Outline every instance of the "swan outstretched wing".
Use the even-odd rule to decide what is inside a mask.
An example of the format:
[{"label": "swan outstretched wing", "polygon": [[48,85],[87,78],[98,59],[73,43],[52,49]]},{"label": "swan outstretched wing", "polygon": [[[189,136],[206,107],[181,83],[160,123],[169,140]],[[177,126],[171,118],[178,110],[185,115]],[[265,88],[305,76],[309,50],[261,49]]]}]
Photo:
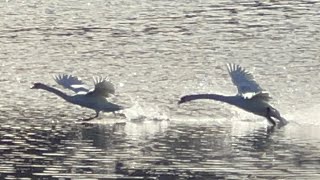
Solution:
[{"label": "swan outstretched wing", "polygon": [[74,76],[70,75],[62,74],[57,75],[53,76],[54,79],[57,83],[65,88],[69,89],[75,92],[75,93],[88,92],[89,90],[88,88],[81,80]]},{"label": "swan outstretched wing", "polygon": [[238,65],[232,64],[227,64],[229,74],[232,80],[233,84],[237,87],[238,91],[238,95],[240,95],[247,99],[250,99],[254,97],[257,98],[263,98],[261,99],[266,100],[270,99],[270,98],[269,94],[260,87],[254,79],[253,75],[248,72],[243,68]]},{"label": "swan outstretched wing", "polygon": [[111,95],[109,94],[113,94],[115,93],[115,89],[113,84],[107,79],[106,78],[96,77],[98,78],[94,78],[94,82],[95,86],[94,89],[90,90],[87,95],[97,96],[101,96],[108,97]]}]

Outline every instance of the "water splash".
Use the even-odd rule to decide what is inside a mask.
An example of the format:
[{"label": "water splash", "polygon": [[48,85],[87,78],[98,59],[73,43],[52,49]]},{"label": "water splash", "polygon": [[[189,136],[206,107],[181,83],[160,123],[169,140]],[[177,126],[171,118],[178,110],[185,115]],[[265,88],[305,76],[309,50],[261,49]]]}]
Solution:
[{"label": "water splash", "polygon": [[136,121],[151,120],[169,120],[169,118],[164,110],[160,109],[159,106],[148,103],[143,103],[136,101],[135,101],[134,105],[129,108],[128,108],[123,111],[124,114],[128,120]]}]

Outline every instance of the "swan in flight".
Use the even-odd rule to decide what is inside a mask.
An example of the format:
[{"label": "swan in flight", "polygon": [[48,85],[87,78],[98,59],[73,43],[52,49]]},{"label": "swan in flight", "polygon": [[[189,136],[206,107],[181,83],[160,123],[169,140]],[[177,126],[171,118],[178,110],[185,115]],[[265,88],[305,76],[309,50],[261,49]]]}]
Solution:
[{"label": "swan in flight", "polygon": [[93,119],[99,116],[99,112],[103,111],[104,112],[113,112],[123,109],[123,107],[112,103],[108,102],[106,98],[115,93],[115,89],[113,84],[105,78],[94,78],[94,89],[89,89],[81,80],[76,77],[71,75],[67,75],[63,74],[64,75],[60,75],[54,76],[54,80],[60,85],[67,89],[74,91],[77,94],[73,95],[68,95],[61,91],[55,88],[49,86],[42,83],[35,83],[30,89],[42,89],[50,92],[55,94],[68,102],[88,108],[95,110],[96,114],[95,116],[83,120],[87,121]]},{"label": "swan in flight", "polygon": [[274,126],[276,125],[276,121],[272,118],[279,120],[279,125],[283,126],[287,124],[287,122],[280,114],[276,109],[271,106],[268,102],[271,98],[268,93],[261,88],[255,81],[253,75],[249,73],[243,68],[238,65],[232,64],[227,64],[228,71],[233,83],[238,89],[238,94],[234,96],[227,96],[215,94],[201,94],[187,95],[182,97],[178,103],[179,104],[199,99],[209,99],[224,102],[238,107],[244,110],[260,116],[264,117]]}]

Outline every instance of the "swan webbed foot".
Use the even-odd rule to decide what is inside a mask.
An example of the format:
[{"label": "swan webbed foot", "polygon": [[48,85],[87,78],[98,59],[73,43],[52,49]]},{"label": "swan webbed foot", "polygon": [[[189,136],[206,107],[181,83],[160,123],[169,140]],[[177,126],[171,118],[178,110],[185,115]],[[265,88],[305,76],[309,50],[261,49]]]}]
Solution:
[{"label": "swan webbed foot", "polygon": [[125,114],[118,111],[114,111],[112,112],[115,118],[116,117],[126,118]]},{"label": "swan webbed foot", "polygon": [[95,119],[97,117],[88,117],[90,118],[81,119],[81,121],[89,121]]}]

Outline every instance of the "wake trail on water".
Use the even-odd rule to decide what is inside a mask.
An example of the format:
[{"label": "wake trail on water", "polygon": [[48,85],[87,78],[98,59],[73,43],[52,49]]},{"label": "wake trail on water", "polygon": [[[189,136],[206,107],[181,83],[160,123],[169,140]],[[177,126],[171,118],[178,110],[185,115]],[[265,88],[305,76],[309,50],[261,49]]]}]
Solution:
[{"label": "wake trail on water", "polygon": [[286,114],[284,114],[284,116],[289,122],[289,124],[295,124],[300,126],[305,125],[313,125],[320,126],[320,105],[315,105],[307,108],[302,108]]}]

